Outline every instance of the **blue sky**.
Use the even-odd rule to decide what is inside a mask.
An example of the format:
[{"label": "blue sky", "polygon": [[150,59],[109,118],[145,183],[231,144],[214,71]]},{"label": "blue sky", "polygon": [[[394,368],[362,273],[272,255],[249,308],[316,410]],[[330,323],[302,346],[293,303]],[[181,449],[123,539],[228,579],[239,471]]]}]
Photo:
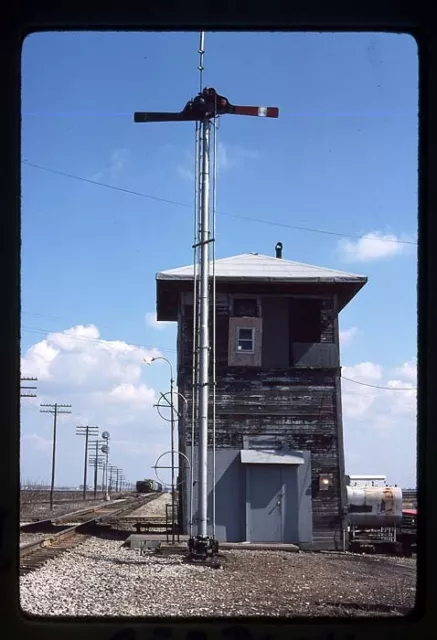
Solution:
[{"label": "blue sky", "polygon": [[[22,372],[39,377],[39,399],[22,401],[22,472],[25,477],[49,478],[50,418],[38,414],[38,402],[71,402],[74,406],[59,438],[59,483],[80,483],[81,443],[74,435],[74,425],[86,420],[113,429],[113,462],[128,471],[132,480],[149,475],[156,456],[168,446],[169,433],[152,406],[153,390],[167,390],[168,378],[165,364],[142,367],[143,347],[155,348],[168,358],[175,358],[175,327],[146,321],[155,308],[155,274],[160,270],[191,263],[194,135],[192,124],[139,125],[132,122],[134,110],[179,110],[198,89],[198,33],[36,33],[24,41],[22,61],[22,161],[91,180],[178,202],[180,206],[107,188],[22,164]],[[277,240],[284,242],[284,258],[367,275],[370,282],[341,315],[343,375],[377,386],[415,387],[416,366],[416,246],[387,240],[415,242],[417,231],[418,60],[416,42],[409,36],[389,34],[207,34],[204,81],[235,103],[279,106],[279,120],[224,116],[218,133],[217,257],[252,251],[273,255]],[[350,473],[386,473],[391,482],[403,485],[415,485],[415,393],[379,390],[344,381],[346,464]],[[355,236],[374,234],[363,240],[286,228],[281,223]],[[392,438],[397,442],[399,457],[393,457]],[[72,329],[76,338],[63,336],[64,331]]]}]

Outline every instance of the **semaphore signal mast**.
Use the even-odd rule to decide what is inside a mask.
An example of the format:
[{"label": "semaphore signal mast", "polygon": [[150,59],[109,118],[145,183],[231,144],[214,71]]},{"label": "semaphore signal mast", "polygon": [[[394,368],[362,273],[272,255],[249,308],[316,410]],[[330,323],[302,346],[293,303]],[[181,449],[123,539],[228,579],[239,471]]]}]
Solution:
[{"label": "semaphore signal mast", "polygon": [[[195,97],[188,101],[181,112],[134,112],[135,123],[192,122],[200,123],[201,132],[200,139],[200,158],[198,246],[200,250],[199,304],[196,321],[199,329],[198,351],[197,404],[197,422],[199,438],[198,473],[198,524],[196,536],[191,535],[188,544],[191,560],[207,560],[218,552],[218,541],[208,535],[207,501],[208,491],[207,482],[208,454],[209,380],[209,366],[211,346],[209,332],[209,312],[210,244],[216,240],[211,237],[209,226],[210,212],[210,140],[211,120],[224,115],[239,115],[278,118],[280,110],[276,107],[248,106],[234,105],[225,96],[218,94],[214,88],[202,88],[203,55],[204,51],[204,31],[200,35],[200,58],[200,91]],[[194,449],[194,440],[190,445]]]}]

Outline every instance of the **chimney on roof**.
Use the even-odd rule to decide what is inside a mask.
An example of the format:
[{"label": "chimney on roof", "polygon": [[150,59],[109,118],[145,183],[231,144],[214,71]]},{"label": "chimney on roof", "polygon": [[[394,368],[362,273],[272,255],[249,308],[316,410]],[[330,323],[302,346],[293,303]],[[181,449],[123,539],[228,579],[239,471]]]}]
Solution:
[{"label": "chimney on roof", "polygon": [[276,258],[281,259],[282,259],[282,254],[283,244],[280,242],[278,242],[275,247],[276,254]]}]

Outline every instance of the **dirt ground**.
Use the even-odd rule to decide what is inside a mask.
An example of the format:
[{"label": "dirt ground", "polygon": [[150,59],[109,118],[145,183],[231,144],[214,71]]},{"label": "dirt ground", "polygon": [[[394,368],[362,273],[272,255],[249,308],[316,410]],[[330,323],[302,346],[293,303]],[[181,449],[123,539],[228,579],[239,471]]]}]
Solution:
[{"label": "dirt ground", "polygon": [[55,492],[54,499],[54,511],[50,512],[49,496],[49,492],[41,492],[37,495],[30,494],[27,492],[22,492],[20,499],[20,521],[23,522],[38,520],[61,515],[82,509],[101,503],[104,499],[104,494],[99,493],[94,501],[92,492],[88,495],[85,502],[82,498],[82,493],[78,492]]},{"label": "dirt ground", "polygon": [[[272,606],[276,615],[354,616],[359,615],[404,615],[414,607],[416,586],[416,559],[397,558],[388,556],[364,555],[345,553],[290,553],[285,555],[280,552],[244,552],[228,554],[223,558],[223,566],[228,574],[232,574],[240,586],[238,600],[251,599],[251,605],[260,612],[266,608],[265,615],[272,615]],[[266,606],[270,594],[271,604]]]}]

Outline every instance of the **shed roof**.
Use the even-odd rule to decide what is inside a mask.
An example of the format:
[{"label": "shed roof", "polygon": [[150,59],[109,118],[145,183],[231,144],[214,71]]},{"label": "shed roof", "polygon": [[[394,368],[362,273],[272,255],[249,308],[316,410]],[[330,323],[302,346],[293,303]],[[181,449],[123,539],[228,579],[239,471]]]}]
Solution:
[{"label": "shed roof", "polygon": [[[320,294],[329,290],[338,294],[339,311],[345,306],[367,282],[367,277],[331,269],[255,253],[245,253],[221,259],[215,261],[215,273],[218,290],[254,293],[263,291],[265,293],[278,293],[279,288],[282,292],[312,294]],[[157,319],[167,321],[176,320],[179,297],[182,291],[191,291],[194,272],[193,264],[159,272],[156,276],[157,284]]]},{"label": "shed roof", "polygon": [[[231,280],[248,280],[261,282],[269,281],[292,282],[324,282],[328,283],[339,282],[364,283],[368,280],[365,276],[348,273],[341,271],[315,266],[293,261],[255,253],[244,253],[239,255],[216,260],[215,267],[216,279]],[[157,280],[193,280],[193,265],[163,271],[157,274]]]}]

